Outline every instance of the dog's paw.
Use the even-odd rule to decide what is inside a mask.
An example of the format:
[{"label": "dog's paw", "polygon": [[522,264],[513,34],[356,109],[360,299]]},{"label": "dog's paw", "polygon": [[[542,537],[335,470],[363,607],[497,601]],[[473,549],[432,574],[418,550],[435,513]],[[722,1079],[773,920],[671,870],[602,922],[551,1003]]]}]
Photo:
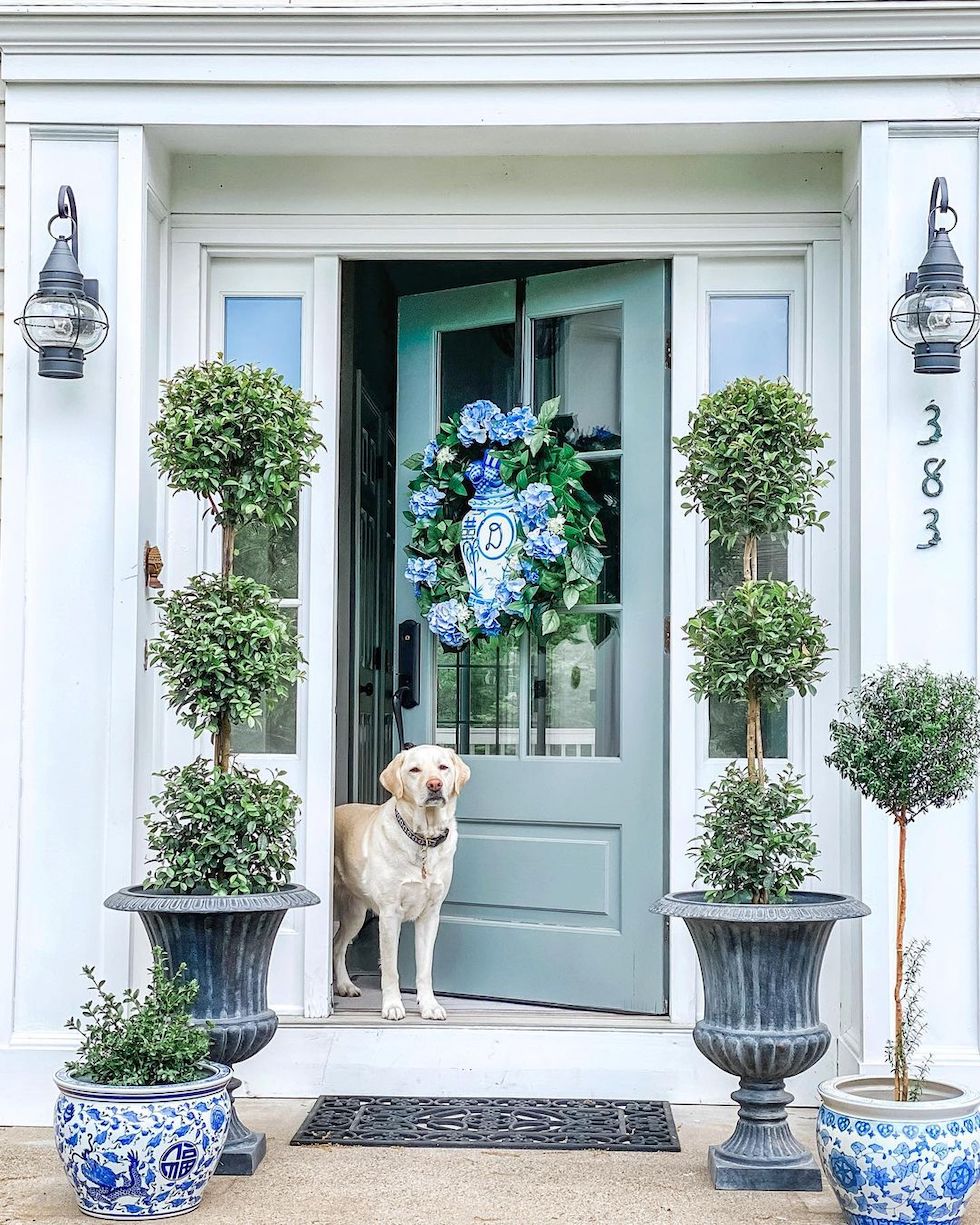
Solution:
[{"label": "dog's paw", "polygon": [[383,1004],[381,1014],[383,1019],[390,1021],[399,1021],[405,1018],[406,1014],[403,1004],[399,1000],[391,1003]]},{"label": "dog's paw", "polygon": [[356,998],[361,996],[361,990],[352,982],[346,983],[337,983],[335,990],[335,994],[340,997]]},{"label": "dog's paw", "polygon": [[443,1006],[433,999],[433,1000],[420,1003],[420,1015],[423,1020],[443,1021],[447,1019],[447,1012]]}]

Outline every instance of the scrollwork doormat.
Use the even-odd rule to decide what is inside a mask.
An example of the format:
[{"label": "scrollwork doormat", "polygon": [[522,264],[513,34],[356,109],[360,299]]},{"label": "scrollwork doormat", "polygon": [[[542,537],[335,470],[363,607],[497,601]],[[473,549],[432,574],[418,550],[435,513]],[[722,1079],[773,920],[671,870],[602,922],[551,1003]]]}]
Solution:
[{"label": "scrollwork doormat", "polygon": [[643,1151],[677,1152],[681,1150],[669,1104],[656,1101],[578,1099],[367,1097],[321,1096],[290,1144],[508,1149]]}]

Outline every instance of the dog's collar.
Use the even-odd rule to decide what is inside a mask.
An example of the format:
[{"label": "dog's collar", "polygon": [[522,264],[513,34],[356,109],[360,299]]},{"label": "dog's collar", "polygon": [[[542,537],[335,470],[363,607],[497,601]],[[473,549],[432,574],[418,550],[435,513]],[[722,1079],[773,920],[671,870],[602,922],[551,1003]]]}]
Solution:
[{"label": "dog's collar", "polygon": [[449,835],[449,827],[436,836],[428,836],[420,834],[409,826],[404,820],[396,808],[394,814],[397,822],[402,831],[417,845],[429,849],[435,848],[445,842]]}]

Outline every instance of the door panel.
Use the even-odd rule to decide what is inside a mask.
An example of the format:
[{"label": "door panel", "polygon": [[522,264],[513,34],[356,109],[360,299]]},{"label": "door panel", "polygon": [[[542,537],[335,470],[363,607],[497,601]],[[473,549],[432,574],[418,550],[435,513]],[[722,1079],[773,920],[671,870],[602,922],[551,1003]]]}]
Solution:
[{"label": "door panel", "polygon": [[[664,658],[666,454],[664,342],[666,266],[651,261],[528,278],[522,327],[522,369],[514,367],[516,283],[506,282],[402,299],[399,315],[398,456],[423,449],[441,417],[480,397],[512,407],[520,380],[532,407],[561,395],[556,430],[591,459],[587,486],[599,503],[607,535],[607,565],[592,595],[546,643],[485,643],[460,655],[445,653],[423,625],[423,704],[406,715],[406,736],[412,741],[445,743],[467,757],[474,773],[458,807],[460,838],[454,882],[445,905],[434,965],[436,990],[477,996],[657,1013],[666,1010],[663,923],[647,911],[664,884],[666,699]],[[409,530],[399,513],[397,618],[419,617],[411,587],[400,575]],[[408,476],[398,472],[398,509],[406,508]],[[410,940],[402,943],[406,978],[412,973]]]}]

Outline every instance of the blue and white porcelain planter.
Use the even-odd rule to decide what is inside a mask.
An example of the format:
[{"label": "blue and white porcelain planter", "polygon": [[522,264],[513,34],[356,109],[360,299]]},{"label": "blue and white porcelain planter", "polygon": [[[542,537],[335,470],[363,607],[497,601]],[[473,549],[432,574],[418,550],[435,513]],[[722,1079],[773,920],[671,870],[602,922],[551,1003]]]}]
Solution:
[{"label": "blue and white porcelain planter", "polygon": [[960,1221],[966,1203],[980,1179],[980,1093],[949,1083],[925,1080],[919,1101],[898,1103],[892,1099],[892,1078],[849,1076],[825,1081],[818,1087],[822,1103],[817,1122],[817,1140],[821,1164],[850,1225],[931,1225]]},{"label": "blue and white porcelain planter", "polygon": [[229,1082],[232,1070],[217,1063],[204,1063],[202,1080],[184,1084],[145,1086],[103,1086],[72,1076],[63,1070],[54,1077],[60,1093],[55,1107],[55,1138],[58,1151],[84,1214],[105,1219],[164,1218],[195,1210],[222,1151],[230,1116]]}]

